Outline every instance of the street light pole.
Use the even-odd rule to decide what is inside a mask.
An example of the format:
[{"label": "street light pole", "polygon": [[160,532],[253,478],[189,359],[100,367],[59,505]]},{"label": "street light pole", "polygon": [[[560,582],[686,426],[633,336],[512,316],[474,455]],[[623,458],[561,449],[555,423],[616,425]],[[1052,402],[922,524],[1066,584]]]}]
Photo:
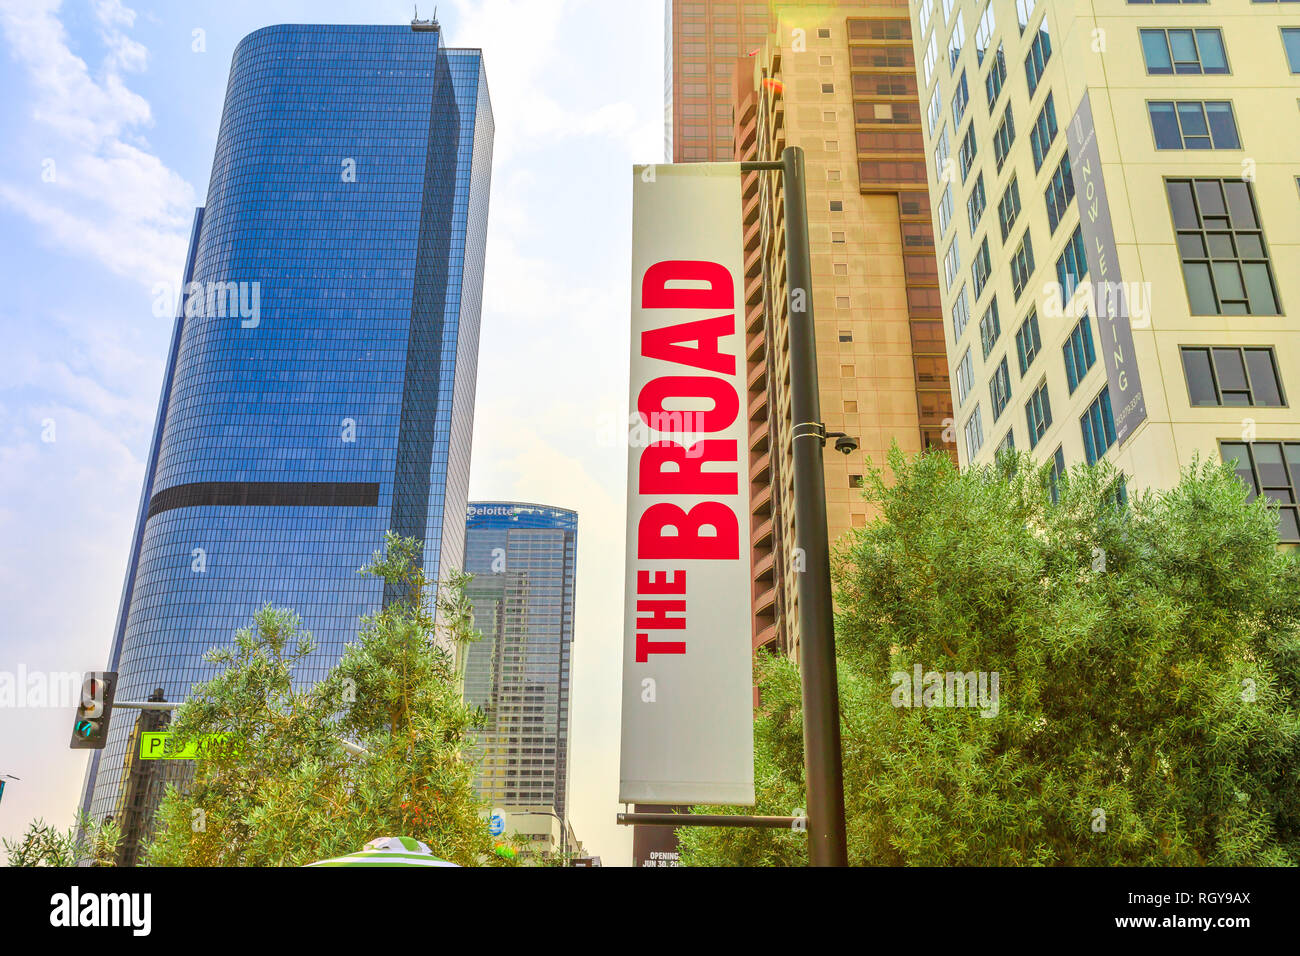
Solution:
[{"label": "street light pole", "polygon": [[848,866],[843,781],[823,456],[826,434],[820,410],[803,150],[789,145],[782,152],[789,332],[795,544],[802,551],[804,568],[797,575],[800,662],[802,690],[810,865],[816,866]]}]

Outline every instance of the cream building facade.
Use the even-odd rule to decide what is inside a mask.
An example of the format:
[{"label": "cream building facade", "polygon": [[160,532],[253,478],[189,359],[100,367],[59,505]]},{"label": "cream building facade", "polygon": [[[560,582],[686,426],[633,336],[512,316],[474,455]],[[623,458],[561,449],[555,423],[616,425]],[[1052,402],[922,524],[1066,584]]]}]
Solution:
[{"label": "cream building facade", "polygon": [[[1122,470],[1128,487],[1168,487],[1196,456],[1239,460],[1242,478],[1279,504],[1282,541],[1300,540],[1296,506],[1300,467],[1300,321],[1300,3],[1239,0],[1169,3],[1098,0],[915,0],[910,7],[947,349],[952,375],[954,425],[961,464],[986,463],[1008,444],[1063,467],[1106,457]],[[1113,321],[1075,286],[1103,271],[1105,282],[1122,282],[1129,318]],[[1059,308],[1061,284],[1075,289],[1074,310]]]}]

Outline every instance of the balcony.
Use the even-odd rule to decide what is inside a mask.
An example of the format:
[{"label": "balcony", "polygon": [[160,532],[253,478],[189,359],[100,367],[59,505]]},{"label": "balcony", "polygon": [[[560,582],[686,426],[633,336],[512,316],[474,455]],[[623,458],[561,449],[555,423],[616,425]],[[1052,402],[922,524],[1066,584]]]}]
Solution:
[{"label": "balcony", "polygon": [[751,482],[757,482],[761,479],[765,482],[767,481],[766,474],[770,469],[770,452],[765,452],[754,460],[750,467],[749,476]]},{"label": "balcony", "polygon": [[769,517],[761,521],[754,529],[751,535],[751,547],[758,548],[765,545],[770,545],[773,533],[773,519]]}]

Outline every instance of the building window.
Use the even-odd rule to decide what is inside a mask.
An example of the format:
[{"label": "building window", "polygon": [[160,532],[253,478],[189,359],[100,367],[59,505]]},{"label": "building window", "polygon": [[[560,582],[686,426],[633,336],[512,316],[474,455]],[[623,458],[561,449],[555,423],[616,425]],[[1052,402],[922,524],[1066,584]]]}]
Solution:
[{"label": "building window", "polygon": [[831,36],[831,32],[829,28],[819,28],[817,34],[819,39],[829,39]]},{"label": "building window", "polygon": [[1040,169],[1047,155],[1058,129],[1054,105],[1053,96],[1050,92],[1034,124],[1031,134],[1031,143],[1036,173]]},{"label": "building window", "polygon": [[1025,407],[1029,434],[1030,449],[1034,448],[1052,424],[1052,418],[1046,380],[1037,387]]},{"label": "building window", "polygon": [[1231,101],[1149,101],[1147,105],[1157,149],[1241,149]]},{"label": "building window", "polygon": [[927,110],[928,133],[932,138],[941,115],[941,108],[940,90],[937,85],[932,94]]},{"label": "building window", "polygon": [[855,378],[855,366],[851,364],[841,364],[841,378]]},{"label": "building window", "polygon": [[1284,47],[1291,74],[1300,74],[1300,28],[1282,28],[1281,31]]},{"label": "building window", "polygon": [[839,276],[847,276],[848,272],[847,263],[833,263],[833,274]]},{"label": "building window", "polygon": [[958,407],[963,405],[973,386],[973,367],[970,349],[967,348],[961,360],[958,364],[956,372],[957,400]]},{"label": "building window", "polygon": [[823,111],[823,121],[828,123],[832,123],[836,121],[836,113],[833,111]]},{"label": "building window", "polygon": [[991,45],[992,38],[996,28],[996,24],[993,9],[993,4],[989,3],[981,17],[975,32],[975,49],[978,63],[982,65],[986,53]]},{"label": "building window", "polygon": [[1025,59],[1025,67],[1030,97],[1032,98],[1035,93],[1052,52],[1046,17],[1044,17],[1031,43]]},{"label": "building window", "polygon": [[1229,347],[1182,347],[1181,352],[1191,406],[1285,406],[1273,349],[1268,347],[1247,348]]},{"label": "building window", "polygon": [[1216,28],[1204,29],[1144,29],[1140,31],[1142,49],[1148,74],[1229,74],[1221,31]]},{"label": "building window", "polygon": [[839,342],[844,343],[850,343],[854,340],[851,331],[839,331],[838,338]]},{"label": "building window", "polygon": [[842,200],[829,200],[829,211],[834,212],[843,212],[843,204]]},{"label": "building window", "polygon": [[823,94],[832,94],[835,92],[834,83],[821,83],[821,90]]},{"label": "building window", "polygon": [[959,128],[969,100],[966,75],[964,70],[956,85],[951,107],[954,123],[954,129]]},{"label": "building window", "polygon": [[1009,402],[1011,388],[1010,384],[1007,360],[1004,356],[994,373],[989,385],[992,410],[992,422],[996,422]]},{"label": "building window", "polygon": [[1002,242],[1005,242],[1021,208],[1019,200],[1017,179],[1013,177],[1006,188],[999,203],[998,211]]},{"label": "building window", "polygon": [[839,145],[837,140],[827,140],[825,143],[825,151],[834,153],[839,151]]},{"label": "building window", "polygon": [[1016,333],[1016,343],[1020,374],[1023,378],[1034,359],[1041,349],[1041,345],[1036,310],[1032,310]]},{"label": "building window", "polygon": [[842,244],[846,241],[844,232],[840,231],[833,231],[831,234],[831,242],[837,244]]},{"label": "building window", "polygon": [[999,313],[996,296],[994,296],[980,321],[980,335],[982,350],[982,356],[986,359],[1000,335],[1000,328]]},{"label": "building window", "polygon": [[855,400],[845,400],[843,403],[845,413],[852,414],[856,414],[858,410],[857,403]]},{"label": "building window", "polygon": [[953,304],[952,309],[952,321],[954,332],[954,341],[959,340],[969,321],[969,311],[966,294],[966,288],[963,286]]},{"label": "building window", "polygon": [[1088,272],[1088,268],[1080,226],[1076,226],[1075,230],[1068,241],[1056,263],[1057,280],[1061,290],[1063,304],[1072,296],[1079,282]]},{"label": "building window", "polygon": [[942,181],[950,152],[947,124],[944,124],[933,150],[936,181]]},{"label": "building window", "polygon": [[841,178],[840,169],[827,169],[827,177],[828,181],[838,182]]},{"label": "building window", "polygon": [[1022,34],[1027,27],[1036,5],[1037,0],[1016,0],[1017,16],[1019,29]]},{"label": "building window", "polygon": [[961,49],[964,43],[964,25],[962,13],[959,11],[957,15],[953,29],[950,35],[948,48],[950,68],[950,72],[955,71],[956,64],[960,58]]},{"label": "building window", "polygon": [[1192,315],[1250,314],[1280,315],[1275,283],[1250,183],[1239,179],[1169,179],[1166,185]]},{"label": "building window", "polygon": [[973,122],[968,126],[959,151],[959,161],[961,172],[962,183],[964,183],[976,157],[976,143]]},{"label": "building window", "polygon": [[945,233],[953,212],[953,203],[951,189],[951,185],[947,184],[937,209],[938,233],[941,240]]},{"label": "building window", "polygon": [[1238,476],[1247,487],[1249,501],[1261,495],[1279,508],[1278,523],[1280,540],[1289,543],[1300,542],[1300,516],[1297,512],[1297,493],[1300,476],[1300,442],[1257,442],[1251,443],[1222,441],[1219,446],[1224,463],[1235,463],[1234,468]]},{"label": "building window", "polygon": [[1060,479],[1065,475],[1065,464],[1062,446],[1058,446],[1052,458],[1052,470],[1049,479],[1051,497],[1054,504],[1059,504],[1059,487]]},{"label": "building window", "polygon": [[1008,155],[1015,138],[1015,131],[1011,105],[1008,103],[1002,120],[995,133],[994,140],[995,159],[997,171],[1000,172]]},{"label": "building window", "polygon": [[1069,395],[1073,393],[1080,382],[1095,363],[1095,354],[1089,316],[1084,315],[1071,332],[1063,348]]},{"label": "building window", "polygon": [[1020,244],[1011,260],[1011,266],[1014,296],[1017,301],[1027,286],[1035,267],[1030,233],[1027,227]]},{"label": "building window", "polygon": [[989,70],[985,82],[989,114],[992,115],[993,108],[997,101],[1006,79],[1006,73],[1005,58],[1001,42],[991,60]]},{"label": "building window", "polygon": [[995,458],[1014,451],[1015,450],[1014,427],[1010,427],[996,448],[995,453]]},{"label": "building window", "polygon": [[932,77],[938,54],[937,32],[931,35],[930,41],[923,60],[922,87],[928,87]]},{"label": "building window", "polygon": [[829,55],[821,55],[819,58],[819,66],[828,67],[832,66],[832,57]]},{"label": "building window", "polygon": [[977,404],[967,422],[965,428],[965,436],[968,461],[972,460],[983,444],[984,439],[982,427],[981,407]]},{"label": "building window", "polygon": [[1116,438],[1108,386],[1103,386],[1101,392],[1080,419],[1086,460],[1089,465],[1095,464],[1115,442]]},{"label": "building window", "polygon": [[846,310],[850,308],[850,298],[847,296],[837,296],[835,301],[837,309]]},{"label": "building window", "polygon": [[968,215],[970,234],[973,236],[977,229],[978,223],[986,206],[986,200],[982,173],[978,176],[968,201]]},{"label": "building window", "polygon": [[950,289],[960,271],[960,256],[958,243],[955,237],[950,244],[944,259],[945,287]]},{"label": "building window", "polygon": [[849,474],[848,476],[849,488],[863,488],[863,476],[860,474]]},{"label": "building window", "polygon": [[1066,151],[1051,178],[1045,192],[1045,196],[1050,232],[1054,233],[1056,227],[1064,216],[1070,202],[1074,196],[1074,186],[1068,151]]},{"label": "building window", "polygon": [[988,245],[988,240],[986,235],[972,262],[972,274],[974,289],[974,297],[977,303],[991,273],[991,263]]}]

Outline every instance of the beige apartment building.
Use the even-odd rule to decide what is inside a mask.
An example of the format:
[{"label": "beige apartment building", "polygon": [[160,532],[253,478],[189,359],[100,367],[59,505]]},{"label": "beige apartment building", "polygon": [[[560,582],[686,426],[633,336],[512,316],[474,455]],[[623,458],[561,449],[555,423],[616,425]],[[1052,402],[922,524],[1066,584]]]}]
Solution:
[{"label": "beige apartment building", "polygon": [[[774,3],[770,31],[763,43],[734,62],[734,157],[739,160],[776,160],[785,146],[801,146],[805,156],[821,417],[829,431],[848,433],[861,443],[849,457],[828,449],[825,458],[828,523],[832,542],[869,521],[869,508],[860,491],[866,457],[880,465],[892,444],[912,455],[927,446],[945,447],[953,455],[950,396],[910,31],[905,5],[845,1],[837,4]],[[743,191],[755,646],[797,655],[797,590],[794,576],[789,348],[782,181],[779,175],[759,171],[744,176]]]},{"label": "beige apartment building", "polygon": [[[677,162],[779,159],[785,145],[798,145],[805,150],[820,398],[825,427],[857,438],[861,447],[847,458],[828,449],[825,460],[829,532],[833,541],[867,522],[870,511],[859,490],[866,457],[880,464],[893,442],[910,454],[930,445],[944,448],[956,459],[951,402],[910,21],[905,0],[771,3],[716,0],[670,0],[666,5],[666,152]],[[754,647],[797,655],[797,595],[794,575],[789,356],[781,178],[771,173],[750,173],[743,180],[745,271]]]},{"label": "beige apartment building", "polygon": [[1279,503],[1281,540],[1299,542],[1300,421],[1289,399],[1300,396],[1300,63],[1300,4],[1292,2],[1128,2],[1121,0],[921,0],[910,7],[924,116],[923,131],[961,464],[988,463],[1001,448],[1015,447],[1062,468],[1107,457],[1122,471],[1129,488],[1170,486],[1195,456],[1239,460],[1238,472],[1255,491]]}]

